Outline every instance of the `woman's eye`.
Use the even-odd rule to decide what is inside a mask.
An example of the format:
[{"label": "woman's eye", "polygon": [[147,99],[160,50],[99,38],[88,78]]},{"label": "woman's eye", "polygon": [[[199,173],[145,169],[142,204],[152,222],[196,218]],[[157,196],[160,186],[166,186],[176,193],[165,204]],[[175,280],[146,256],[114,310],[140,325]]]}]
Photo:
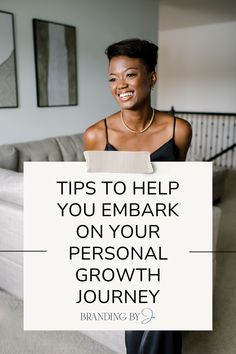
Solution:
[{"label": "woman's eye", "polygon": [[129,73],[128,72],[127,77],[135,77],[136,75],[136,73]]},{"label": "woman's eye", "polygon": [[115,80],[115,78],[109,78],[109,82],[114,82]]}]

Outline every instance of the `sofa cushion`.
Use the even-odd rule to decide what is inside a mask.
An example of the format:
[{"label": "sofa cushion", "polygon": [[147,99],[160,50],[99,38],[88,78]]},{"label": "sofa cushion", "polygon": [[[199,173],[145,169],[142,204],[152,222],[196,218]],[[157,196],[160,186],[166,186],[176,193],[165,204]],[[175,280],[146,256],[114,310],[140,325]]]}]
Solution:
[{"label": "sofa cushion", "polygon": [[16,144],[15,146],[19,152],[18,171],[21,172],[23,171],[23,167],[24,161],[62,161],[62,156],[57,142],[55,138],[48,138],[43,140],[42,140],[23,143]]},{"label": "sofa cushion", "polygon": [[24,174],[13,171],[4,169],[0,169],[0,200],[1,200],[19,205],[23,205],[23,175]]},{"label": "sofa cushion", "polygon": [[17,171],[18,163],[18,152],[16,148],[14,146],[10,145],[2,145],[0,148],[0,168],[3,168],[15,171]]},{"label": "sofa cushion", "polygon": [[83,153],[83,147],[82,134],[78,134],[74,135],[57,137],[56,140],[60,148],[62,156],[63,161],[84,161],[85,159]]}]

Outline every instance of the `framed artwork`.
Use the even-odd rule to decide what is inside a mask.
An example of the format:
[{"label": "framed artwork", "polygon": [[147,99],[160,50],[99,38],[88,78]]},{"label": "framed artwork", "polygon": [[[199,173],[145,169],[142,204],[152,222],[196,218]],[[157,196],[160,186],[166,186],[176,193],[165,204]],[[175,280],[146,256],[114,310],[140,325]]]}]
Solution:
[{"label": "framed artwork", "polygon": [[14,28],[14,21],[13,14],[8,12],[0,11],[0,108],[13,108],[18,107],[17,79],[16,68],[15,43]]},{"label": "framed artwork", "polygon": [[77,105],[77,73],[76,50],[76,32],[75,27],[37,19],[33,19],[34,43],[35,55],[36,73],[37,95],[37,103],[39,107],[51,107]]}]

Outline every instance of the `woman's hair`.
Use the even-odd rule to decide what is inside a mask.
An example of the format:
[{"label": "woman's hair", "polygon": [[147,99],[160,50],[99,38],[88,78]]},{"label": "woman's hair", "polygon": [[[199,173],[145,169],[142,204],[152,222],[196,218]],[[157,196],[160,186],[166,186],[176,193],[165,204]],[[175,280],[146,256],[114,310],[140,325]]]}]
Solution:
[{"label": "woman's hair", "polygon": [[131,38],[133,39],[128,39],[117,42],[112,44],[106,48],[105,53],[110,61],[113,57],[120,56],[126,56],[132,58],[137,58],[141,59],[146,67],[148,72],[154,71],[157,63],[158,53],[158,46],[146,40],[142,40],[137,38]]}]

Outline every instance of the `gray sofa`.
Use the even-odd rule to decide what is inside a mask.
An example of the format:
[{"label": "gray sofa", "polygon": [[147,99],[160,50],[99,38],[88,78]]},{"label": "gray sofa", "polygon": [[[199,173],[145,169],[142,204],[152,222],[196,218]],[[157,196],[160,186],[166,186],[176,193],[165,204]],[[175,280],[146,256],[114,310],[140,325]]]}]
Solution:
[{"label": "gray sofa", "polygon": [[[76,134],[74,135],[66,136],[44,139],[44,140],[15,144],[4,145],[0,146],[0,250],[6,250],[23,249],[23,161],[84,161],[82,138],[82,134]],[[22,253],[0,253],[0,288],[5,290],[23,300],[23,257]],[[116,352],[120,354],[125,354],[125,343],[123,331],[109,331],[109,334],[105,331],[84,331],[85,334]]]},{"label": "gray sofa", "polygon": [[76,134],[74,135],[57,137],[49,138],[42,140],[23,143],[15,144],[4,145],[0,146],[0,168],[8,169],[19,172],[23,172],[23,162],[26,161],[84,161],[83,151],[82,134]]},{"label": "gray sofa", "polygon": [[[4,145],[0,146],[0,249],[8,250],[15,249],[22,249],[23,245],[23,161],[79,161],[84,160],[83,151],[82,134],[58,137],[24,143]],[[23,298],[23,258],[22,253],[0,253],[0,286],[6,290],[20,298]]]},{"label": "gray sofa", "polygon": [[[8,250],[23,249],[23,161],[80,161],[84,160],[82,138],[82,134],[76,134],[74,135],[50,138],[38,141],[15,144],[4,145],[0,146],[0,249]],[[22,253],[0,253],[0,287],[15,295],[19,298],[23,299],[23,258]],[[106,331],[86,331],[86,334],[110,348],[116,352],[121,354],[125,353],[124,340],[124,331],[109,331],[109,336]],[[214,248],[216,247],[221,211],[219,207],[214,207],[213,214],[213,236]],[[222,193],[222,182],[220,177],[223,177],[221,170],[217,176],[217,183],[221,182],[215,190],[217,198],[220,198]]]}]

